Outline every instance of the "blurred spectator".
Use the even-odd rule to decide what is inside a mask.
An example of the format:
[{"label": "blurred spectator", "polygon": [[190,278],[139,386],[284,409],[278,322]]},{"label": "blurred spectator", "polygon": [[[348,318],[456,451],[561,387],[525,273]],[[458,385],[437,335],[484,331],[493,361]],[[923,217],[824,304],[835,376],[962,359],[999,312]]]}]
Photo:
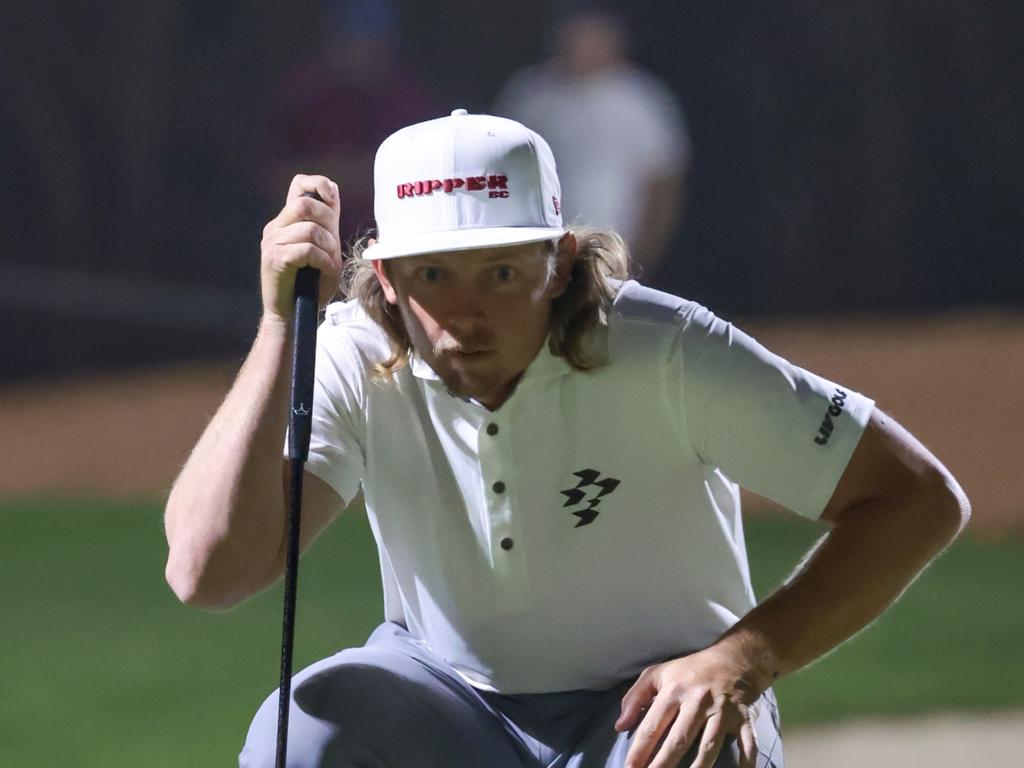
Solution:
[{"label": "blurred spectator", "polygon": [[683,214],[685,180],[690,158],[690,140],[678,102],[665,85],[627,59],[627,34],[622,19],[602,8],[572,12],[558,25],[550,60],[515,73],[501,91],[494,112],[519,120],[545,137],[552,147],[562,183],[564,212],[567,221],[577,220],[617,230],[626,241],[649,284],[654,278],[669,241]]},{"label": "blurred spectator", "polygon": [[322,0],[321,45],[311,58],[296,65],[280,81],[274,99],[270,142],[271,160],[267,194],[277,207],[283,202],[291,177],[298,173],[323,173],[338,183],[342,197],[341,236],[347,242],[373,225],[373,159],[381,139],[403,126],[436,116],[422,83],[400,59],[398,14],[395,5],[387,0]]}]

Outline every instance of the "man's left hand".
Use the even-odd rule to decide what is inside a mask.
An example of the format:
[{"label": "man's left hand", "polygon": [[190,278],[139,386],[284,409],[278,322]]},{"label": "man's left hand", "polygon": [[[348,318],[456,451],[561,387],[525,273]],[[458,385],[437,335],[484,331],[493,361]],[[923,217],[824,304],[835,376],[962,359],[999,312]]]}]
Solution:
[{"label": "man's left hand", "polygon": [[740,768],[755,768],[758,751],[754,727],[756,714],[753,704],[762,693],[724,649],[713,646],[695,654],[647,667],[623,698],[621,714],[615,725],[617,731],[636,730],[625,764],[626,768],[676,768],[699,736],[700,742],[691,768],[711,768],[718,756],[727,736],[734,736],[739,744]]}]

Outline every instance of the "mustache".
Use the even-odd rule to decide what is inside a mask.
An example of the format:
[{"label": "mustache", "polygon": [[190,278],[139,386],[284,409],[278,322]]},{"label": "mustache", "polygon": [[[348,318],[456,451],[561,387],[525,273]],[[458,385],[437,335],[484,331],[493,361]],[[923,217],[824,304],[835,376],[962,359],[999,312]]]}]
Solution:
[{"label": "mustache", "polygon": [[433,345],[433,352],[435,356],[441,356],[446,353],[473,352],[488,348],[493,340],[490,334],[480,333],[458,340],[446,332]]}]

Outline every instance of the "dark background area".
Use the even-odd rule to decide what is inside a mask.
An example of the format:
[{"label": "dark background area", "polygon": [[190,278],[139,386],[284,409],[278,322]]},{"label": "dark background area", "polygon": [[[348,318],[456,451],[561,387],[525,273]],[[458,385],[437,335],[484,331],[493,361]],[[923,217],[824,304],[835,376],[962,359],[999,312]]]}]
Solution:
[{"label": "dark background area", "polygon": [[[906,314],[1024,306],[1022,201],[1024,196],[1024,5],[1015,0],[818,4],[806,2],[667,3],[640,0],[620,5],[630,28],[634,58],[668,82],[683,104],[694,146],[685,223],[677,232],[675,254],[660,281],[664,287],[703,302],[729,318],[849,316],[874,312]],[[251,339],[258,315],[258,248],[263,225],[281,205],[261,189],[261,170],[273,148],[267,133],[269,95],[284,70],[311,53],[317,42],[319,4],[139,0],[119,3],[6,2],[0,14],[0,179],[0,378],[12,380],[197,358],[240,357]],[[397,2],[402,56],[431,92],[439,116],[458,106],[485,112],[506,76],[543,56],[558,4],[546,2],[475,4]]]}]

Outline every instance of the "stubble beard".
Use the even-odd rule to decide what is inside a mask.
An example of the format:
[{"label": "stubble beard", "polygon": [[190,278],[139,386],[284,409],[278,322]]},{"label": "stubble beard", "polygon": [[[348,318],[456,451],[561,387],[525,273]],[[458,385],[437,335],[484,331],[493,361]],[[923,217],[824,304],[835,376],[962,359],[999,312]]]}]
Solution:
[{"label": "stubble beard", "polygon": [[442,378],[450,394],[462,398],[474,399],[480,402],[491,402],[508,387],[500,371],[468,371],[451,364],[447,364],[443,366],[445,370]]},{"label": "stubble beard", "polygon": [[[464,369],[458,363],[455,354],[466,348],[473,350],[478,346],[489,347],[494,343],[490,340],[472,339],[466,344],[461,344],[446,333],[431,347],[435,360],[443,371],[438,372],[451,395],[466,399],[473,399],[482,403],[492,402],[503,398],[503,393],[509,389],[509,384],[500,368]],[[498,364],[499,360],[495,359],[493,363]]]}]

